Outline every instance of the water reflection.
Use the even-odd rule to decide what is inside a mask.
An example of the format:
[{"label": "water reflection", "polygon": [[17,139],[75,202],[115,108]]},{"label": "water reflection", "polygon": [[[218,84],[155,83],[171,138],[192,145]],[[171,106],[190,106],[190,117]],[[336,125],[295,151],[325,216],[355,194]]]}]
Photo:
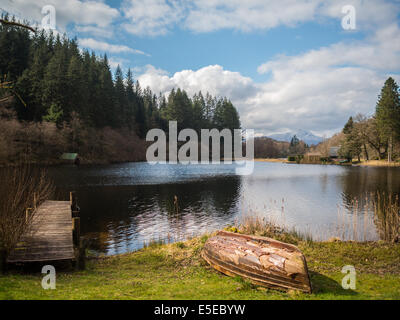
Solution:
[{"label": "water reflection", "polygon": [[[144,163],[130,163],[106,166],[80,167],[56,167],[49,170],[62,194],[66,195],[69,190],[76,190],[81,208],[81,222],[82,234],[91,239],[91,248],[110,254],[136,250],[151,240],[174,240],[218,229],[234,222],[243,214],[249,213],[273,218],[277,223],[296,228],[301,231],[311,233],[315,239],[325,239],[332,236],[355,237],[351,231],[343,233],[343,225],[356,226],[356,236],[371,240],[378,237],[373,225],[365,223],[371,219],[371,208],[366,208],[365,195],[376,190],[399,193],[400,187],[400,170],[396,168],[372,168],[282,164],[278,163],[256,163],[254,173],[250,176],[235,176],[235,165],[198,165],[194,166],[172,165],[160,165],[154,166]],[[174,212],[173,200],[175,195],[178,197],[179,213]]]},{"label": "water reflection", "polygon": [[[233,222],[233,218],[238,211],[237,207],[241,184],[241,177],[234,175],[234,167],[221,167],[219,171],[216,166],[211,167],[212,174],[203,165],[197,168],[168,166],[162,170],[156,167],[145,164],[129,164],[129,169],[112,166],[109,171],[106,167],[90,168],[83,168],[63,167],[50,169],[50,173],[55,179],[58,186],[64,194],[71,189],[76,190],[81,211],[81,233],[91,239],[91,247],[97,251],[106,252],[110,254],[135,250],[142,247],[144,243],[155,239],[170,240],[175,240],[217,229],[222,225]],[[173,208],[173,201],[175,194],[178,198],[179,208],[178,214]],[[123,185],[118,185],[119,180]]]}]

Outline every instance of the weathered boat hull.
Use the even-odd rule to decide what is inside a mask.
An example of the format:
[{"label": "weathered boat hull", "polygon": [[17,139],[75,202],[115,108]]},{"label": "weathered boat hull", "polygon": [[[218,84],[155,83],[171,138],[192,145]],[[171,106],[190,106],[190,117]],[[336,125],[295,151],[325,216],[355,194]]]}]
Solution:
[{"label": "weathered boat hull", "polygon": [[204,259],[213,267],[217,270],[229,276],[240,276],[248,279],[252,282],[258,285],[270,288],[282,290],[297,290],[308,293],[312,293],[311,283],[309,277],[306,260],[304,256],[298,248],[292,245],[281,242],[268,238],[244,235],[222,231],[217,234],[206,242],[201,254]]}]

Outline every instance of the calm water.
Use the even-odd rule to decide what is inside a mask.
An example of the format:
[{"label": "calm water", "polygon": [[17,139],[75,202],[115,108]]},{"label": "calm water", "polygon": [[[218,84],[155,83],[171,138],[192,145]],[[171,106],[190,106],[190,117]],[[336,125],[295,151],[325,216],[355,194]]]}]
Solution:
[{"label": "calm water", "polygon": [[[152,166],[146,163],[132,163],[101,166],[79,167],[69,166],[49,168],[49,173],[53,177],[62,197],[67,198],[69,190],[77,191],[79,205],[81,209],[81,233],[90,240],[92,249],[108,254],[113,254],[136,250],[152,240],[176,240],[221,228],[240,220],[242,215],[257,215],[297,230],[312,234],[313,238],[321,240],[336,236],[348,239],[367,240],[375,240],[377,236],[372,213],[365,200],[367,193],[377,191],[392,191],[396,193],[400,192],[400,168],[375,168],[305,165],[256,162],[254,173],[250,176],[236,176],[234,165],[160,165]],[[173,199],[175,195],[178,197],[179,213],[174,212]],[[354,205],[356,199],[358,204]]]}]

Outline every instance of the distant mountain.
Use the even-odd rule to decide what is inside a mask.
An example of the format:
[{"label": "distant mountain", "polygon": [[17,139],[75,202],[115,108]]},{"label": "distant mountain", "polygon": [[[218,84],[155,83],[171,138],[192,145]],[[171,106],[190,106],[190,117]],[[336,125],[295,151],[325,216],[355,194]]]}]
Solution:
[{"label": "distant mountain", "polygon": [[322,142],[323,138],[319,136],[317,136],[310,132],[305,130],[298,130],[296,131],[292,131],[284,133],[276,134],[272,134],[268,135],[268,137],[278,141],[283,141],[290,142],[294,135],[296,135],[299,140],[302,140],[309,145],[315,144],[313,145],[315,145],[321,142]]}]

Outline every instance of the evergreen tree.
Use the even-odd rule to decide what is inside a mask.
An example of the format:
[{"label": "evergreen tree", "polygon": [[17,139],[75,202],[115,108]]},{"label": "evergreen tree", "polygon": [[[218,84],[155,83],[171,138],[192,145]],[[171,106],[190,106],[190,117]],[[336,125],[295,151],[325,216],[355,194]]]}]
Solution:
[{"label": "evergreen tree", "polygon": [[377,103],[376,110],[376,117],[379,133],[382,139],[388,142],[388,159],[389,163],[392,159],[393,147],[394,140],[398,140],[400,137],[400,103],[399,88],[394,79],[390,77],[386,81],[382,89]]},{"label": "evergreen tree", "polygon": [[116,127],[118,126],[118,122],[116,113],[114,111],[114,85],[107,56],[105,55],[102,60],[99,66],[95,64],[95,57],[93,54],[92,58],[93,64],[93,69],[99,72],[99,89],[97,94],[98,100],[96,108],[96,125],[99,127],[109,126]]},{"label": "evergreen tree", "polygon": [[66,91],[68,96],[65,107],[64,106],[64,111],[69,115],[74,111],[86,114],[86,105],[90,102],[82,98],[86,96],[86,91],[82,91],[85,88],[83,79],[81,74],[82,70],[81,59],[79,55],[73,55],[70,60],[67,73],[67,84]]},{"label": "evergreen tree", "polygon": [[339,150],[339,154],[350,161],[352,158],[357,157],[360,162],[360,157],[362,150],[362,141],[359,134],[358,127],[356,127],[352,117],[350,117],[348,121],[344,127],[343,132],[345,135],[345,141],[341,146]]},{"label": "evergreen tree", "polygon": [[232,130],[240,128],[240,123],[239,116],[236,110],[231,102],[227,98],[223,98],[218,100],[215,106],[213,121],[212,125],[217,129],[221,130],[226,128]]},{"label": "evergreen tree", "polygon": [[[54,55],[53,55],[45,69],[43,80],[43,92],[42,101],[44,108],[48,111],[51,105],[56,104],[54,105],[62,106],[63,110],[68,104],[68,97],[65,88],[67,88],[67,73],[66,66],[68,66],[66,51],[66,47],[62,44],[59,36],[57,36]],[[64,118],[68,115],[68,111],[64,114]]]},{"label": "evergreen tree", "polygon": [[126,108],[127,126],[132,129],[135,121],[135,115],[137,111],[137,98],[134,89],[134,83],[133,76],[130,68],[128,71],[126,75],[126,92],[127,106]]},{"label": "evergreen tree", "polygon": [[125,89],[123,75],[122,70],[118,64],[115,74],[115,83],[114,87],[115,89],[115,107],[114,114],[115,122],[115,126],[119,127],[128,126],[127,119],[127,114],[128,106]]},{"label": "evergreen tree", "polygon": [[228,98],[217,98],[207,93],[205,98],[201,91],[192,98],[181,88],[173,89],[169,94],[168,99],[163,95],[156,96],[149,88],[142,90],[138,81],[134,82],[131,70],[126,71],[126,79],[118,65],[113,78],[107,56],[99,57],[93,52],[79,50],[77,40],[54,34],[43,30],[31,35],[24,29],[0,24],[0,78],[15,79],[15,89],[26,105],[15,99],[14,108],[20,120],[53,122],[60,126],[66,124],[71,128],[82,120],[87,126],[100,128],[110,126],[116,128],[125,128],[134,129],[140,138],[145,138],[148,129],[155,128],[168,129],[168,121],[177,121],[179,130],[186,128],[192,128],[198,131],[203,128],[234,129],[240,128],[239,113]]},{"label": "evergreen tree", "polygon": [[354,124],[353,117],[350,117],[348,121],[345,125],[343,131],[344,134],[348,134],[353,130]]}]

